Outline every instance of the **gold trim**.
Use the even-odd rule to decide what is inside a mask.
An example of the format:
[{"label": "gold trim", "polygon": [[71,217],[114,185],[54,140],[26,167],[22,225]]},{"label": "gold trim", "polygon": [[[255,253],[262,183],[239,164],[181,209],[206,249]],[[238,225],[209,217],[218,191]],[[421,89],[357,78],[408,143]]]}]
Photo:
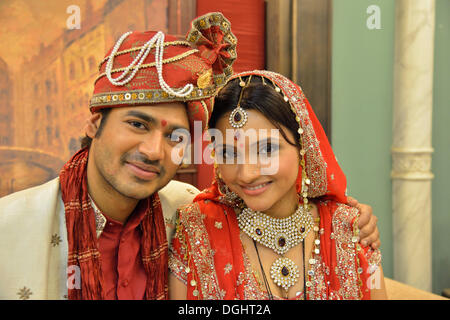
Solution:
[{"label": "gold trim", "polygon": [[[163,64],[171,63],[182,59],[199,51],[197,49],[193,49],[176,56],[166,59],[163,60],[162,63]],[[135,66],[129,70],[138,68],[140,69],[152,67],[156,66],[156,62],[151,62],[153,63],[143,64],[139,66],[140,67]],[[110,73],[115,73],[123,71],[127,68],[125,67],[123,68],[113,69]],[[106,76],[106,73],[103,73],[98,76],[94,82],[94,86],[98,80],[104,76]]]},{"label": "gold trim", "polygon": [[228,44],[230,46],[223,50],[229,53],[231,57],[223,60],[229,65],[224,70],[222,74],[216,74],[213,76],[215,84],[220,87],[224,85],[229,77],[233,74],[232,65],[237,58],[236,49],[237,39],[235,35],[231,32],[230,21],[225,18],[220,12],[213,12],[202,16],[192,21],[191,25],[191,29],[186,37],[187,41],[196,46],[198,41],[204,36],[200,30],[204,30],[208,29],[212,26],[218,26],[224,34],[223,42]]},{"label": "gold trim", "polygon": [[212,76],[212,69],[210,69],[200,75],[197,80],[197,86],[200,88],[205,88],[210,84]]},{"label": "gold trim", "polygon": [[[90,101],[90,108],[96,107],[117,105],[138,104],[150,104],[163,102],[184,101],[184,102],[188,101],[203,100],[214,96],[215,92],[215,87],[211,86],[206,88],[201,88],[195,87],[189,95],[182,98],[170,95],[161,89],[132,90],[128,91],[113,92],[97,94],[92,97]],[[175,88],[175,90],[179,90],[181,88]]]}]

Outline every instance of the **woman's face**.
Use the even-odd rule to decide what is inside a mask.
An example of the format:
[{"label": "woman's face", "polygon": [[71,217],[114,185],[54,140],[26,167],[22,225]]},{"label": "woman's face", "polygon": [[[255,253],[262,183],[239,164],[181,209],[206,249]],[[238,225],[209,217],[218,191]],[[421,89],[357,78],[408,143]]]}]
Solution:
[{"label": "woman's face", "polygon": [[[238,194],[244,201],[249,208],[276,216],[293,213],[289,212],[280,213],[279,210],[292,210],[293,202],[297,203],[296,180],[298,174],[300,157],[298,148],[288,143],[279,131],[263,114],[255,110],[247,110],[248,120],[244,127],[240,129],[236,137],[236,130],[230,125],[228,118],[230,113],[225,114],[218,121],[216,127],[221,133],[223,137],[222,141],[215,139],[215,152],[219,171],[223,180],[230,190]],[[295,138],[288,129],[282,126],[285,133],[290,142],[294,144]]]}]

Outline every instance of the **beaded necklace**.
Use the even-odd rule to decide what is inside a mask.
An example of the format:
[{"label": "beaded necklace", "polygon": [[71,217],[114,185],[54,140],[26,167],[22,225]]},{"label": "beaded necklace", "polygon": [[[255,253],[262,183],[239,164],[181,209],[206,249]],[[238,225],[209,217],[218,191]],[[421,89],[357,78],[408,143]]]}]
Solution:
[{"label": "beaded necklace", "polygon": [[[262,265],[256,243],[257,242],[275,251],[281,257],[275,260],[271,267],[270,273],[272,279],[276,285],[283,288],[287,297],[289,288],[296,284],[300,275],[297,265],[290,259],[283,256],[287,251],[301,242],[303,243],[303,269],[305,268],[305,259],[304,240],[313,226],[313,219],[310,213],[310,206],[299,205],[296,211],[288,217],[284,218],[274,218],[260,212],[252,210],[247,207],[242,210],[238,217],[239,226],[241,230],[253,239],[258,258],[262,271],[269,298],[272,297]],[[305,271],[303,270],[304,279],[305,282]]]}]

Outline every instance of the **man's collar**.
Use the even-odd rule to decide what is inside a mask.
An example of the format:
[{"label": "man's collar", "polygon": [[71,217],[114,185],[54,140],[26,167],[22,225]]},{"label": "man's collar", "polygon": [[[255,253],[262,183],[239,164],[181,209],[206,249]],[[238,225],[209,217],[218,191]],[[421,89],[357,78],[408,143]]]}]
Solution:
[{"label": "man's collar", "polygon": [[101,235],[103,231],[106,224],[107,220],[106,218],[98,208],[95,203],[89,195],[90,202],[92,207],[94,210],[95,215],[96,233],[98,239]]}]

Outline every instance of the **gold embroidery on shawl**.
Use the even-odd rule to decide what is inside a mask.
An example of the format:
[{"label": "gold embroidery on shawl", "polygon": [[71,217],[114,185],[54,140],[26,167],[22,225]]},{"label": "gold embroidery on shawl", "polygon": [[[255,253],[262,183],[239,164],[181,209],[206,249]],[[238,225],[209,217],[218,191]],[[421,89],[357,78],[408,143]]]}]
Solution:
[{"label": "gold embroidery on shawl", "polygon": [[53,247],[55,247],[59,245],[62,241],[60,236],[57,234],[53,234],[55,235],[52,235],[51,243]]},{"label": "gold embroidery on shawl", "polygon": [[201,291],[203,299],[210,300],[223,299],[225,292],[220,290],[219,283],[215,268],[214,260],[208,234],[204,222],[205,215],[201,213],[198,203],[194,203],[189,205],[185,206],[180,209],[180,222],[183,226],[188,238],[187,240],[190,248],[191,258],[195,266],[197,278],[198,278],[198,289]]},{"label": "gold embroidery on shawl", "polygon": [[339,294],[344,299],[359,299],[362,297],[361,286],[361,282],[358,271],[359,265],[357,255],[356,244],[352,241],[353,233],[353,226],[348,221],[357,217],[359,211],[355,208],[347,206],[342,204],[338,204],[338,207],[333,215],[332,222],[336,248],[336,256],[337,264],[335,272],[339,279],[341,288]]},{"label": "gold embroidery on shawl", "polygon": [[187,285],[187,274],[186,270],[187,266],[176,257],[176,253],[170,249],[169,260],[168,259],[169,268],[173,275],[181,281],[186,285]]},{"label": "gold embroidery on shawl", "polygon": [[17,295],[19,295],[19,299],[24,300],[28,300],[33,293],[32,293],[30,289],[24,286],[24,287],[17,292]]},{"label": "gold embroidery on shawl", "polygon": [[231,271],[233,267],[230,263],[227,263],[224,269],[224,273],[225,275],[231,272]]}]

